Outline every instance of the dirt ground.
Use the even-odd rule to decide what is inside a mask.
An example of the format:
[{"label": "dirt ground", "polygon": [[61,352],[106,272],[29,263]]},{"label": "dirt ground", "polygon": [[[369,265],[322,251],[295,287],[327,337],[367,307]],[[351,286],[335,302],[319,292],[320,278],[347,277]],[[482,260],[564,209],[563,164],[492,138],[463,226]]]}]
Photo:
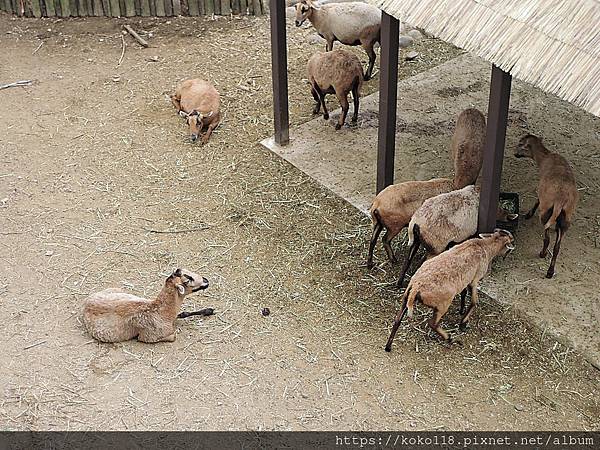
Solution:
[{"label": "dirt ground", "polygon": [[[0,82],[35,79],[33,87],[0,90],[0,308],[3,325],[0,329],[0,430],[193,429],[204,430],[407,429],[526,430],[599,429],[599,373],[574,352],[546,335],[511,309],[486,300],[469,331],[459,337],[464,345],[447,348],[425,330],[426,311],[411,324],[401,328],[392,353],[382,351],[398,301],[392,273],[383,281],[363,268],[369,224],[362,214],[256,143],[272,133],[268,18],[129,20],[146,34],[153,47],[142,50],[128,38],[122,62],[121,21],[101,19],[64,21],[16,20],[0,14]],[[176,343],[149,345],[133,341],[115,345],[97,344],[85,332],[77,316],[86,294],[114,285],[141,295],[153,296],[174,266],[188,267],[210,278],[211,288],[190,298],[184,309],[212,306],[218,311],[212,318],[180,320]],[[164,96],[181,78],[200,75],[214,81],[222,94],[225,120],[206,147],[188,144],[185,127]],[[310,118],[312,100],[303,79],[306,59],[319,45],[308,44],[312,30],[290,28],[289,45],[291,119],[297,124]],[[419,63],[401,67],[403,78],[451,58],[458,50],[427,38],[415,47],[423,55]],[[267,318],[259,313],[264,306],[272,311]],[[377,76],[365,90],[376,90]],[[456,310],[447,323],[456,323]]]}]

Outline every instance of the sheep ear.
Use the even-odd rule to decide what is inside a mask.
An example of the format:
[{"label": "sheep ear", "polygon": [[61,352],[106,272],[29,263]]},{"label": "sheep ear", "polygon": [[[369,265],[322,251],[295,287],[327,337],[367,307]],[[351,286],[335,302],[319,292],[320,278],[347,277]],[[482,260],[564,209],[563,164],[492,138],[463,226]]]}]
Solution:
[{"label": "sheep ear", "polygon": [[213,115],[213,111],[211,111],[204,117],[208,117],[207,118],[212,116]]},{"label": "sheep ear", "polygon": [[176,277],[180,277],[182,274],[182,270],[179,268],[177,268],[173,273],[174,276]]},{"label": "sheep ear", "polygon": [[519,216],[519,214],[509,214],[507,217],[508,219],[512,221],[517,219]]},{"label": "sheep ear", "polygon": [[180,116],[184,118],[187,118],[189,114],[182,110],[180,110],[179,113]]},{"label": "sheep ear", "polygon": [[481,233],[480,235],[479,233],[479,238],[483,238],[481,239],[487,238],[493,236],[493,234],[491,233]]},{"label": "sheep ear", "polygon": [[515,246],[511,243],[507,243],[506,246],[507,249],[511,251],[515,249]]},{"label": "sheep ear", "polygon": [[176,287],[180,295],[184,295],[185,293],[185,287],[181,284],[177,284]]}]

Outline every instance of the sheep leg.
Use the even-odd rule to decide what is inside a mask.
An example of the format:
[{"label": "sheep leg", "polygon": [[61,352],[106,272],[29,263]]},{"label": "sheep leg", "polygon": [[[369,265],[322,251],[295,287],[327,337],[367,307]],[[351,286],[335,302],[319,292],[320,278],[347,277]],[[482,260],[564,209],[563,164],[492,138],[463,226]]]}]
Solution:
[{"label": "sheep leg", "polygon": [[461,293],[460,313],[462,315],[466,314],[465,313],[466,301],[467,292],[467,288],[465,288]]},{"label": "sheep leg", "polygon": [[323,109],[323,116],[324,120],[328,120],[329,118],[329,114],[326,107],[325,98],[325,94],[317,84],[316,85],[315,83],[314,88],[317,93],[319,97],[319,99]]},{"label": "sheep leg", "polygon": [[363,44],[363,48],[364,48],[369,58],[369,62],[367,71],[364,76],[364,80],[367,81],[371,78],[376,58],[376,54],[373,48],[374,42],[372,42],[367,44]]},{"label": "sheep leg", "polygon": [[352,88],[352,90],[354,109],[353,115],[351,120],[353,123],[357,122],[358,117],[359,103],[359,98],[360,96],[358,88],[359,84],[358,80],[358,76]]},{"label": "sheep leg", "polygon": [[540,258],[545,258],[547,255],[547,250],[549,245],[550,239],[549,232],[550,234],[550,229],[546,228],[544,232],[544,236],[543,247],[539,255]]},{"label": "sheep leg", "polygon": [[553,277],[554,273],[556,260],[559,252],[563,234],[561,227],[557,223],[556,230],[556,239],[553,250],[553,253],[550,266],[545,277],[549,279]]},{"label": "sheep leg", "polygon": [[[138,341],[147,343],[168,342],[174,342],[176,338],[176,335],[173,329],[167,330],[158,329],[160,330],[153,330],[152,334],[142,331],[138,336]],[[154,337],[159,333],[160,333],[160,337]],[[161,333],[163,331],[169,334]]]},{"label": "sheep leg", "polygon": [[532,208],[525,214],[524,218],[526,219],[530,219],[535,213],[539,205],[539,199],[537,199],[536,202]]},{"label": "sheep leg", "polygon": [[461,320],[459,327],[460,330],[462,331],[466,330],[470,315],[471,315],[478,301],[477,285],[474,281],[469,287],[471,295],[471,301],[466,313]]},{"label": "sheep leg", "polygon": [[218,126],[219,122],[218,121],[214,121],[209,125],[207,130],[203,137],[202,138],[202,144],[206,144],[210,138],[214,129]]},{"label": "sheep leg", "polygon": [[389,337],[385,347],[385,352],[390,352],[391,350],[392,343],[396,334],[400,324],[407,312],[407,305],[408,297],[406,294],[403,301],[402,306],[396,317]]},{"label": "sheep leg", "polygon": [[327,40],[326,45],[326,52],[332,51],[333,49],[334,44],[334,40],[332,38],[331,40]]},{"label": "sheep leg", "polygon": [[347,93],[340,93],[338,94],[337,95],[338,99],[342,108],[342,114],[341,114],[338,122],[335,127],[336,131],[337,130],[341,129],[345,122],[346,118],[349,108],[349,104],[347,98]]},{"label": "sheep leg", "polygon": [[398,231],[394,232],[388,229],[383,239],[383,245],[386,252],[389,260],[393,264],[397,263],[397,259],[395,255],[391,246],[391,242],[393,239],[398,233]]},{"label": "sheep leg", "polygon": [[181,110],[180,96],[179,98],[176,94],[172,94],[170,98],[172,103],[176,109],[178,114]]},{"label": "sheep leg", "polygon": [[377,221],[374,225],[370,242],[367,263],[367,268],[370,269],[373,267],[373,255],[375,246],[380,234],[384,227],[381,222]]},{"label": "sheep leg", "polygon": [[197,311],[188,312],[184,311],[178,314],[177,318],[186,318],[192,316],[198,315],[203,316],[209,316],[214,314],[214,309],[212,308],[207,308]]},{"label": "sheep leg", "polygon": [[400,276],[397,283],[399,288],[401,288],[403,283],[404,278],[412,261],[416,255],[420,245],[420,240],[415,239],[409,250],[407,257]]},{"label": "sheep leg", "polygon": [[440,323],[442,318],[446,312],[447,308],[445,310],[436,308],[434,308],[434,313],[432,317],[429,322],[429,326],[445,340],[447,341],[451,341],[450,336],[441,326]]},{"label": "sheep leg", "polygon": [[313,110],[313,114],[317,114],[320,112],[321,106],[321,100],[319,95],[317,91],[316,91],[314,87],[311,87],[311,93],[316,103],[314,108]]}]

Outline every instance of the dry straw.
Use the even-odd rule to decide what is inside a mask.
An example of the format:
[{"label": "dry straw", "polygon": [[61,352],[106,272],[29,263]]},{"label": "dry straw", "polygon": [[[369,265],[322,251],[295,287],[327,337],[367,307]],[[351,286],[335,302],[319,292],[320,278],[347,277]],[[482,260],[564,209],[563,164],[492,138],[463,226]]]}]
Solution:
[{"label": "dry straw", "polygon": [[553,93],[595,115],[600,117],[600,0],[370,0],[386,12],[402,21],[425,30],[433,35],[475,54],[510,73],[515,77],[548,92]]}]

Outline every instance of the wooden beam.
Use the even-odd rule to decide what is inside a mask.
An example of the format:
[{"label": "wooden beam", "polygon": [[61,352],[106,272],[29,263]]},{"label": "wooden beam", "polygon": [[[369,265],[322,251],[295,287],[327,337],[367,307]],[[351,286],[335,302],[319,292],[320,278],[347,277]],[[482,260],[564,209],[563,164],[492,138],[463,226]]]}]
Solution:
[{"label": "wooden beam", "polygon": [[499,198],[502,169],[511,87],[511,75],[493,64],[492,69],[488,113],[486,141],[483,160],[481,192],[479,209],[478,228],[480,233],[493,231],[496,225],[496,216]]},{"label": "wooden beam", "polygon": [[398,64],[399,38],[399,21],[392,16],[382,11],[381,34],[380,69],[379,111],[378,146],[377,169],[377,194],[387,186],[393,183],[394,177],[395,142],[396,126],[397,98]]},{"label": "wooden beam", "polygon": [[271,45],[272,63],[273,96],[274,114],[275,142],[280,145],[285,145],[289,143],[289,119],[288,96],[287,59],[286,24],[285,22],[286,18],[285,12],[286,4],[285,0],[270,0]]}]

